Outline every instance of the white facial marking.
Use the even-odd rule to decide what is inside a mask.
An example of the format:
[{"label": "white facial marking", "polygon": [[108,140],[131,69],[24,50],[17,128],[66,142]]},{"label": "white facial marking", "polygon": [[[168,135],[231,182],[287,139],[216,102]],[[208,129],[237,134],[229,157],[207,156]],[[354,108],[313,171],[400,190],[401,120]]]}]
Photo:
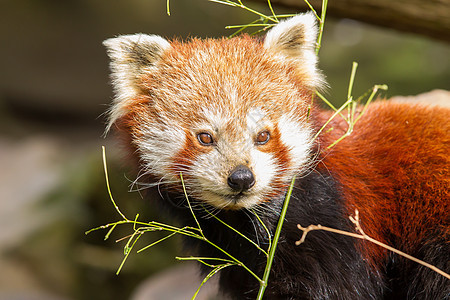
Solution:
[{"label": "white facial marking", "polygon": [[253,170],[258,184],[257,188],[261,190],[269,186],[273,179],[277,170],[277,165],[273,155],[268,153],[262,152],[256,149],[252,149],[251,154],[251,166]]},{"label": "white facial marking", "polygon": [[144,140],[138,144],[138,149],[141,153],[141,157],[147,169],[151,169],[152,173],[166,180],[178,180],[178,178],[173,178],[170,172],[168,172],[167,167],[172,165],[172,158],[183,148],[185,141],[185,134],[181,127],[175,124],[171,124],[170,126],[167,125],[156,128],[151,125],[147,126],[144,126],[143,133]]},{"label": "white facial marking", "polygon": [[279,130],[281,135],[281,140],[288,149],[291,156],[291,163],[295,164],[291,168],[295,170],[298,170],[308,162],[312,144],[312,131],[310,127],[308,127],[306,122],[300,123],[295,121],[290,117],[285,115],[280,118],[278,125]]}]

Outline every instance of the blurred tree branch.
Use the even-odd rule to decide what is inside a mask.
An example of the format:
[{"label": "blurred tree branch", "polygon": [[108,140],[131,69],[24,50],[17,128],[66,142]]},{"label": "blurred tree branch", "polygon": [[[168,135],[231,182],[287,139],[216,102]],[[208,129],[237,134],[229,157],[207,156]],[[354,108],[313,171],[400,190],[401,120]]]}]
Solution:
[{"label": "blurred tree branch", "polygon": [[[412,33],[416,33],[444,41],[450,42],[450,0],[350,0],[332,0],[328,2],[327,15],[339,18],[348,18],[367,23]],[[276,4],[297,9],[304,10],[308,8],[306,4],[303,0],[271,0],[272,4]],[[320,11],[322,0],[309,0],[315,9]],[[267,3],[267,0],[255,0],[259,2]]]}]

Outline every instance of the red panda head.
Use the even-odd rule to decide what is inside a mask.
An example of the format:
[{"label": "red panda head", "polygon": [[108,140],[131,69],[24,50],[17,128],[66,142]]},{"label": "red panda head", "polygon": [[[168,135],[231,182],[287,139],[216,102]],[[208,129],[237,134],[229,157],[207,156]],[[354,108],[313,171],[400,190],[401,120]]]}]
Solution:
[{"label": "red panda head", "polygon": [[280,23],[268,32],[264,42],[245,36],[230,39],[210,40],[193,39],[188,42],[168,41],[158,36],[141,34],[121,36],[105,41],[111,61],[112,77],[116,92],[115,101],[110,111],[110,121],[108,129],[114,124],[129,137],[141,162],[141,172],[152,176],[159,183],[179,191],[182,187],[179,175],[181,171],[188,194],[217,208],[237,209],[254,207],[284,192],[293,175],[302,172],[310,160],[310,152],[312,145],[312,130],[308,117],[311,93],[324,82],[316,67],[317,59],[314,51],[317,31],[313,14],[303,14]]}]

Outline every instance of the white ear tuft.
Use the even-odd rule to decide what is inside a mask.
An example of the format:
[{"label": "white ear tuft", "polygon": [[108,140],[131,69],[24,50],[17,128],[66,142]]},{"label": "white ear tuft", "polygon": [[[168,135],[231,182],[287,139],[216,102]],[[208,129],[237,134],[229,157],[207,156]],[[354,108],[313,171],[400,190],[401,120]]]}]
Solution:
[{"label": "white ear tuft", "polygon": [[297,63],[299,74],[303,77],[305,84],[315,89],[321,87],[324,83],[323,77],[317,67],[317,56],[315,52],[316,42],[318,31],[315,14],[311,13],[304,13],[281,22],[268,31],[264,43],[264,47],[269,50],[285,59],[293,60]]},{"label": "white ear tuft", "polygon": [[107,49],[107,52],[111,60],[110,65],[111,71],[111,75],[116,94],[113,106],[111,107],[107,132],[115,121],[126,113],[124,109],[126,103],[138,95],[140,91],[140,80],[145,72],[151,72],[152,68],[155,68],[162,55],[170,46],[169,42],[163,38],[157,35],[136,34],[132,35],[125,35],[109,39],[103,42]]}]

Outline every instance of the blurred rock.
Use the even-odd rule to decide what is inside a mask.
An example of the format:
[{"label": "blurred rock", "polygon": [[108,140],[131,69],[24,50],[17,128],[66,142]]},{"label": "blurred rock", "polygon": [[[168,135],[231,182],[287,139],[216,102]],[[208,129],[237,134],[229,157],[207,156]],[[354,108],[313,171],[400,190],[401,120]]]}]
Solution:
[{"label": "blurred rock", "polygon": [[17,262],[4,259],[0,253],[0,299],[3,300],[67,300],[70,298],[58,295],[44,288],[42,284],[26,266]]},{"label": "blurred rock", "polygon": [[26,262],[19,261],[8,258],[8,251],[22,245],[27,245],[26,241],[36,232],[55,221],[57,214],[53,210],[37,211],[36,207],[41,199],[61,184],[63,176],[61,161],[62,154],[58,152],[59,147],[56,140],[47,136],[43,136],[17,141],[0,138],[0,181],[2,185],[0,192],[0,269],[0,299],[28,299],[32,300],[49,299],[63,299],[44,288],[39,280],[27,266]]},{"label": "blurred rock", "polygon": [[47,136],[41,136],[28,139],[15,141],[2,138],[0,140],[0,181],[2,185],[0,192],[0,250],[18,245],[31,233],[48,222],[52,222],[52,217],[50,212],[37,215],[33,208],[47,194],[62,183],[61,155],[58,151],[59,147],[55,139]]},{"label": "blurred rock", "polygon": [[[186,300],[191,298],[201,283],[203,279],[199,272],[197,264],[193,263],[183,262],[183,263],[162,272],[146,280],[140,284],[130,299],[131,300]],[[204,284],[196,298],[196,300],[225,300],[226,298],[218,293],[218,274],[215,275]]]},{"label": "blurred rock", "polygon": [[432,91],[413,96],[396,96],[391,98],[390,101],[403,102],[412,102],[421,103],[438,106],[450,107],[450,91],[437,89]]}]

